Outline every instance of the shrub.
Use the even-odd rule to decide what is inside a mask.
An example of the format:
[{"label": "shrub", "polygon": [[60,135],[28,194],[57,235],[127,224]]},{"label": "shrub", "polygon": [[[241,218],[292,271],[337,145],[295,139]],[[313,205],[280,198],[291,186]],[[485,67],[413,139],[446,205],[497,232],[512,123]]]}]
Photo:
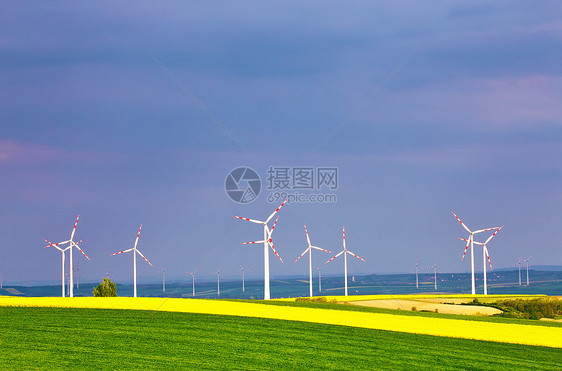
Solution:
[{"label": "shrub", "polygon": [[103,282],[101,283],[96,287],[94,287],[94,291],[92,292],[94,297],[116,297],[117,295],[116,288],[116,284],[112,282],[109,278],[103,278]]},{"label": "shrub", "polygon": [[550,318],[554,318],[562,314],[562,301],[555,298],[519,299],[510,299],[500,300],[490,304],[490,305],[503,311],[504,312],[500,315],[504,317],[533,319]]},{"label": "shrub", "polygon": [[296,302],[305,302],[324,303],[337,303],[337,300],[333,299],[329,301],[328,300],[326,297],[300,297],[295,299]]}]

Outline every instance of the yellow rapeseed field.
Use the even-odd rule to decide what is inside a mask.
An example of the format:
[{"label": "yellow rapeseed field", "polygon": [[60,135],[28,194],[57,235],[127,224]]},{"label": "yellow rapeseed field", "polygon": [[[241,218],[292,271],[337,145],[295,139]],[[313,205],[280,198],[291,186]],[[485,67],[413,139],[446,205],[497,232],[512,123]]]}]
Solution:
[{"label": "yellow rapeseed field", "polygon": [[[543,294],[533,295],[521,295],[513,294],[491,295],[481,296],[483,295],[457,294],[434,294],[394,295],[386,295],[364,295],[342,296],[323,296],[329,301],[334,300],[338,302],[368,301],[371,300],[387,300],[398,299],[405,300],[428,299],[442,298],[443,299],[472,299],[477,298],[480,300],[486,300],[502,298],[533,298],[544,297],[548,296]],[[280,301],[294,301],[299,298],[284,298],[282,299],[274,299]]]},{"label": "yellow rapeseed field", "polygon": [[30,306],[117,309],[151,310],[241,316],[299,321],[347,326],[450,337],[562,348],[562,328],[539,326],[451,319],[362,312],[286,306],[278,306],[247,302],[234,302],[208,299],[146,298],[132,298],[126,297],[104,298],[89,297],[79,298],[60,298],[54,297],[38,298],[0,297],[0,306]]}]

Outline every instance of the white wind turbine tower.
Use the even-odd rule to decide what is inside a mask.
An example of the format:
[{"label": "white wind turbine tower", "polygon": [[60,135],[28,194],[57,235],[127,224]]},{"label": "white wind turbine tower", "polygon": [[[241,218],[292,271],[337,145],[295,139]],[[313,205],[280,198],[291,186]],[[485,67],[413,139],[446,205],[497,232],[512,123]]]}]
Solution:
[{"label": "white wind turbine tower", "polygon": [[437,258],[433,265],[428,267],[428,269],[433,269],[434,271],[434,286],[435,292],[437,289],[437,280],[436,276],[438,271],[441,273],[437,267],[438,262],[439,258]]},{"label": "white wind turbine tower", "polygon": [[518,266],[519,276],[519,286],[523,285],[521,283],[521,272],[522,258],[520,257],[519,256],[518,263],[514,264],[512,267]]},{"label": "white wind turbine tower", "polygon": [[419,282],[418,275],[420,268],[419,264],[418,263],[418,259],[416,256],[416,263],[414,267],[412,268],[415,270],[416,280],[416,288],[419,289]]},{"label": "white wind turbine tower", "polygon": [[61,252],[62,262],[61,270],[62,278],[62,297],[65,297],[65,285],[66,287],[65,279],[65,275],[64,271],[65,267],[65,252],[71,247],[69,246],[64,249],[58,247],[59,244],[63,244],[67,242],[60,243],[56,243],[56,244],[52,243],[47,240],[44,240],[50,245],[43,247],[46,248],[53,246],[54,247]]},{"label": "white wind turbine tower", "polygon": [[319,278],[319,292],[321,292],[322,285],[321,284],[322,274],[321,276],[321,271],[323,267],[319,267],[315,266],[313,267],[318,270]]},{"label": "white wind turbine tower", "polygon": [[325,265],[327,264],[341,255],[344,254],[344,267],[345,289],[345,296],[348,296],[348,286],[347,282],[348,278],[347,271],[347,254],[351,255],[352,256],[365,262],[365,260],[357,255],[348,250],[347,250],[346,246],[345,233],[345,227],[343,227],[343,250],[326,262]]},{"label": "white wind turbine tower", "polygon": [[277,222],[278,218],[273,225],[272,229],[270,231],[267,224],[274,216],[284,205],[288,200],[287,198],[265,221],[260,221],[252,219],[236,216],[233,217],[243,220],[250,221],[250,222],[263,225],[263,240],[259,241],[255,241],[243,243],[241,244],[247,244],[264,243],[264,300],[270,300],[270,285],[269,262],[269,252],[268,245],[272,249],[274,253],[281,261],[283,263],[282,259],[279,255],[274,247],[271,236]]},{"label": "white wind turbine tower", "polygon": [[[493,269],[492,266],[487,247],[487,245],[490,241],[503,227],[504,226],[500,226],[484,243],[473,241],[474,244],[481,245],[483,248],[483,271],[484,291],[484,295],[487,295],[487,270],[486,261],[487,259],[490,266],[490,269]],[[469,242],[465,239],[460,238],[458,239],[463,240]]]},{"label": "white wind turbine tower", "polygon": [[168,269],[161,267],[158,268],[162,271],[162,275],[163,289],[163,293],[165,293],[165,271]]},{"label": "white wind turbine tower", "polygon": [[532,257],[532,255],[529,256],[529,257],[525,259],[521,259],[522,262],[525,262],[526,268],[527,286],[529,286],[529,265],[530,267],[529,261]]},{"label": "white wind turbine tower", "polygon": [[240,265],[241,270],[242,282],[242,287],[244,293],[245,291],[245,271],[249,270],[249,268],[245,268]]},{"label": "white wind turbine tower", "polygon": [[133,248],[125,250],[111,254],[112,256],[133,251],[133,260],[134,282],[134,297],[137,297],[137,283],[136,254],[138,253],[151,267],[153,266],[148,260],[137,248],[137,246],[140,234],[142,228],[142,224],[141,224],[136,237],[135,243]]},{"label": "white wind turbine tower", "polygon": [[[72,247],[76,247],[89,261],[91,259],[87,256],[82,249],[77,245],[83,241],[81,240],[77,242],[74,242],[73,239],[76,229],[79,217],[78,215],[71,233],[70,239],[65,241],[59,242],[55,244],[45,240],[49,245],[44,247],[47,248],[53,246],[60,250],[62,253],[63,270],[62,273],[63,287],[64,285],[64,251],[69,250],[70,257],[69,276],[70,280],[69,291],[69,296],[73,298],[73,262]],[[68,244],[70,245],[66,248],[62,249],[57,246]],[[63,289],[63,297],[64,295],[64,287]]]},{"label": "white wind turbine tower", "polygon": [[223,276],[220,273],[221,268],[220,264],[217,272],[211,273],[211,275],[217,275],[217,296],[221,297],[220,296],[220,278]]},{"label": "white wind turbine tower", "polygon": [[455,217],[461,224],[466,231],[469,232],[469,238],[467,239],[467,243],[461,261],[463,261],[469,245],[470,245],[471,257],[471,289],[472,295],[475,295],[475,279],[474,258],[474,248],[473,250],[474,243],[473,239],[474,235],[480,233],[496,229],[499,227],[495,227],[478,230],[473,232],[458,218],[454,212],[452,212]]},{"label": "white wind turbine tower", "polygon": [[187,274],[192,276],[192,296],[195,297],[195,282],[196,278],[195,274],[197,270],[197,269],[193,272],[186,272]]},{"label": "white wind turbine tower", "polygon": [[313,297],[313,292],[312,271],[312,249],[314,249],[326,252],[331,254],[331,251],[315,246],[312,245],[307,231],[306,225],[304,225],[305,232],[307,240],[308,246],[306,250],[296,259],[294,263],[295,263],[303,256],[307,253],[309,254],[309,297]]}]

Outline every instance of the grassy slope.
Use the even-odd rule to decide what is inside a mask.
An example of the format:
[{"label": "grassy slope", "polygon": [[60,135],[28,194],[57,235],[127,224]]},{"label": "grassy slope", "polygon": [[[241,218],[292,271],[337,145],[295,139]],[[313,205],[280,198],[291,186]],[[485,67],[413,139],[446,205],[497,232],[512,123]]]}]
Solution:
[{"label": "grassy slope", "polygon": [[0,363],[3,369],[60,368],[185,368],[229,368],[248,369],[285,368],[342,369],[409,368],[414,365],[418,368],[483,368],[496,369],[515,368],[557,369],[562,362],[562,353],[557,349],[446,338],[299,322],[237,317],[164,312],[81,309],[0,307]]}]

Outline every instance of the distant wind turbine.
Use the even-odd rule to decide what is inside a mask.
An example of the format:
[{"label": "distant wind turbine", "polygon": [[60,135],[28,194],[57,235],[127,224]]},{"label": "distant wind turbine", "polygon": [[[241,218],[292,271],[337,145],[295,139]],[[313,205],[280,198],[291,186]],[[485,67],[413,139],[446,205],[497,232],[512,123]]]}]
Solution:
[{"label": "distant wind turbine", "polygon": [[345,231],[345,227],[343,227],[343,250],[326,262],[325,265],[327,264],[338,257],[343,254],[344,256],[344,268],[345,290],[345,296],[348,296],[348,282],[347,265],[347,254],[348,254],[356,258],[365,262],[365,260],[357,255],[348,250],[347,250],[346,246]]},{"label": "distant wind turbine", "polygon": [[526,266],[527,287],[528,285],[529,287],[529,269],[530,265],[529,262],[532,257],[532,255],[529,256],[529,257],[525,259],[521,259],[521,260]]},{"label": "distant wind turbine", "polygon": [[418,263],[418,259],[416,256],[416,262],[413,268],[411,269],[415,270],[416,282],[416,288],[419,289],[419,282],[418,275],[420,268],[419,264]]},{"label": "distant wind turbine", "polygon": [[193,271],[195,272],[186,272],[187,274],[192,276],[192,296],[195,297],[195,282],[196,278],[195,274],[197,270]]},{"label": "distant wind turbine", "polygon": [[[60,250],[62,254],[62,264],[63,262],[62,274],[63,298],[65,294],[64,291],[64,261],[65,257],[64,255],[66,250],[69,250],[70,257],[69,274],[69,280],[70,278],[69,287],[69,296],[73,298],[73,262],[72,247],[76,247],[89,261],[90,259],[79,246],[78,244],[82,242],[82,240],[75,242],[73,240],[79,218],[79,215],[78,215],[71,233],[69,240],[64,241],[56,243],[52,243],[44,239],[49,245],[44,247],[47,248],[52,246]],[[63,249],[58,246],[66,244],[69,246]]]},{"label": "distant wind turbine", "polygon": [[521,280],[521,272],[522,258],[520,257],[519,256],[518,261],[516,264],[512,265],[512,267],[518,266],[519,280],[519,286],[521,286],[522,285]]},{"label": "distant wind turbine", "polygon": [[167,269],[162,267],[159,267],[159,268],[162,272],[162,281],[163,289],[163,293],[165,293],[165,273]]},{"label": "distant wind turbine", "polygon": [[454,212],[452,212],[455,217],[469,234],[469,238],[466,240],[467,242],[461,261],[464,260],[465,255],[467,251],[469,245],[470,245],[471,263],[471,291],[472,295],[475,295],[475,278],[474,257],[474,251],[473,247],[474,243],[473,241],[474,235],[480,233],[492,230],[498,229],[498,227],[495,227],[483,229],[472,232],[460,219]]},{"label": "distant wind turbine", "polygon": [[221,268],[220,264],[217,272],[211,273],[211,275],[217,275],[217,296],[221,297],[220,296],[220,278],[223,276],[220,273]]},{"label": "distant wind turbine", "polygon": [[[500,226],[484,243],[473,241],[474,244],[481,245],[483,248],[483,271],[484,291],[484,295],[487,295],[487,271],[486,260],[487,260],[491,270],[492,269],[493,269],[489,254],[487,247],[487,245],[491,240],[503,227],[504,226]],[[465,239],[460,239],[466,241],[468,241]]]},{"label": "distant wind turbine", "polygon": [[321,267],[314,266],[314,268],[318,270],[319,278],[319,292],[321,292],[322,286],[321,282],[322,278],[321,269],[322,271],[323,266]]},{"label": "distant wind turbine", "polygon": [[245,271],[249,270],[249,268],[244,268],[241,264],[240,266],[241,270],[242,282],[242,287],[244,293],[245,291]]},{"label": "distant wind turbine", "polygon": [[437,277],[436,279],[437,272],[439,272],[441,273],[437,267],[438,262],[439,258],[437,258],[433,265],[428,267],[428,269],[433,269],[434,271],[434,286],[435,292],[437,289]]},{"label": "distant wind turbine", "polygon": [[312,249],[314,249],[326,252],[331,254],[331,251],[315,246],[312,245],[309,236],[306,226],[305,224],[304,226],[305,232],[307,240],[308,246],[306,250],[296,259],[294,263],[295,263],[302,257],[306,254],[308,253],[309,255],[309,297],[313,297],[313,292],[312,271]]},{"label": "distant wind turbine", "polygon": [[136,254],[139,254],[151,267],[153,266],[148,260],[137,248],[137,246],[140,234],[142,228],[142,224],[141,224],[138,231],[134,245],[134,247],[132,248],[111,254],[112,256],[133,251],[133,260],[134,282],[134,297],[137,297],[137,283]]}]

